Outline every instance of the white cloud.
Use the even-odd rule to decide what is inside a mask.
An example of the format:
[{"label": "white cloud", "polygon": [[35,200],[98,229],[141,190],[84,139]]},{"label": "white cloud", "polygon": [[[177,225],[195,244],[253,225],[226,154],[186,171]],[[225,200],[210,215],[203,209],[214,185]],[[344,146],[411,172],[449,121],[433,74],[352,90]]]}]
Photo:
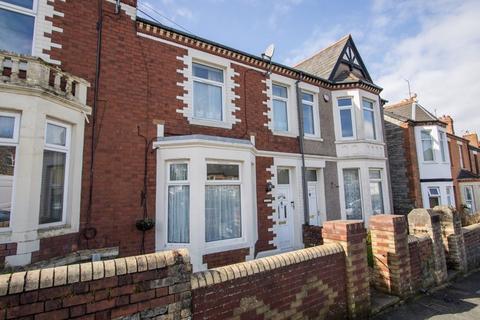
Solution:
[{"label": "white cloud", "polygon": [[294,7],[300,4],[301,4],[302,0],[276,0],[273,5],[272,9],[272,13],[270,15],[268,19],[268,24],[272,29],[277,27],[279,22],[281,18],[288,14],[291,10]]},{"label": "white cloud", "polygon": [[477,96],[480,91],[480,82],[477,75],[480,71],[480,62],[478,58],[480,51],[480,18],[480,3],[475,1],[464,2],[447,14],[441,13],[436,16],[432,16],[423,23],[421,29],[415,36],[406,38],[386,50],[384,59],[382,63],[383,67],[376,82],[384,88],[383,96],[392,102],[405,98],[409,93],[404,79],[409,79],[412,86],[412,91],[418,93],[419,102],[433,112],[436,110],[437,115],[450,114],[454,119],[457,134],[462,134],[465,129],[480,131],[480,113],[478,109],[479,105]]}]

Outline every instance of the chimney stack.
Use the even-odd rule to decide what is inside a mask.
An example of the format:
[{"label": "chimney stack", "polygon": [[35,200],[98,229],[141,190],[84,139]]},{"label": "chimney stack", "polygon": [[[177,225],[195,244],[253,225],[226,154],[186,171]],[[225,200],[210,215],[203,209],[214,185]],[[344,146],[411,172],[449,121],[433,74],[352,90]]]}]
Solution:
[{"label": "chimney stack", "polygon": [[467,130],[467,133],[463,135],[463,138],[468,140],[470,144],[471,145],[477,148],[479,148],[479,143],[478,136],[476,132],[470,133]]},{"label": "chimney stack", "polygon": [[439,118],[439,120],[447,124],[447,132],[453,135],[455,134],[453,122],[453,119],[448,115],[443,115],[443,116]]}]

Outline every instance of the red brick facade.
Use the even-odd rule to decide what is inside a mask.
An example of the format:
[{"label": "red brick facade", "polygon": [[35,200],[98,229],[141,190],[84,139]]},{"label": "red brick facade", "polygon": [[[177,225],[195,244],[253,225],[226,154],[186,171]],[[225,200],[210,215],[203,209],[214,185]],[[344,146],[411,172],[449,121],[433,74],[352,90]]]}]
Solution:
[{"label": "red brick facade", "polygon": [[238,263],[246,261],[246,256],[250,254],[249,248],[239,249],[235,250],[225,251],[218,253],[208,254],[203,256],[203,263],[206,264],[209,269],[218,267],[231,264]]},{"label": "red brick facade", "polygon": [[8,256],[16,254],[17,248],[17,244],[15,243],[6,243],[4,244],[0,244],[0,268],[2,268],[4,267],[5,257]]}]

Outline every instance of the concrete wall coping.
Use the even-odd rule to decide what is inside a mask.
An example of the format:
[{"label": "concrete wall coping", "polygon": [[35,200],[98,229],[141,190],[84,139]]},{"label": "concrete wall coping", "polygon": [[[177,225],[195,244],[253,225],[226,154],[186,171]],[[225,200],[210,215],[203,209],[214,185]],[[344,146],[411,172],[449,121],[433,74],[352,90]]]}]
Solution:
[{"label": "concrete wall coping", "polygon": [[418,235],[408,235],[408,243],[419,242],[421,242],[431,240],[431,238],[427,235],[420,236]]},{"label": "concrete wall coping", "polygon": [[478,224],[473,224],[468,226],[462,227],[464,234],[465,232],[469,232],[473,231],[478,230],[480,231],[480,223],[476,223]]},{"label": "concrete wall coping", "polygon": [[224,282],[235,279],[249,276],[266,271],[272,270],[329,255],[344,252],[343,247],[337,243],[329,244],[303,249],[249,261],[226,266],[195,273],[191,277],[192,290]]},{"label": "concrete wall coping", "polygon": [[173,251],[165,251],[110,260],[90,262],[50,268],[46,268],[0,275],[0,296],[25,292],[41,289],[97,280],[110,277],[141,272],[163,268],[177,264],[177,258],[181,257],[184,263],[190,263],[189,253],[185,248]]}]

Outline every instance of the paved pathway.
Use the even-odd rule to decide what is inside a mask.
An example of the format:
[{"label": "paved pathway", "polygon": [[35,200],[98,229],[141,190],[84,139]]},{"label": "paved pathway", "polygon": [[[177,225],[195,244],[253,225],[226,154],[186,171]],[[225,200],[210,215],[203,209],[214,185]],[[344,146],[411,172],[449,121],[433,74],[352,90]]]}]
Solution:
[{"label": "paved pathway", "polygon": [[378,315],[373,319],[398,320],[411,320],[424,319],[441,320],[446,319],[450,320],[463,319],[467,319],[480,320],[480,270],[464,278],[459,280],[449,287],[419,298],[411,302],[391,310],[386,313]]}]

